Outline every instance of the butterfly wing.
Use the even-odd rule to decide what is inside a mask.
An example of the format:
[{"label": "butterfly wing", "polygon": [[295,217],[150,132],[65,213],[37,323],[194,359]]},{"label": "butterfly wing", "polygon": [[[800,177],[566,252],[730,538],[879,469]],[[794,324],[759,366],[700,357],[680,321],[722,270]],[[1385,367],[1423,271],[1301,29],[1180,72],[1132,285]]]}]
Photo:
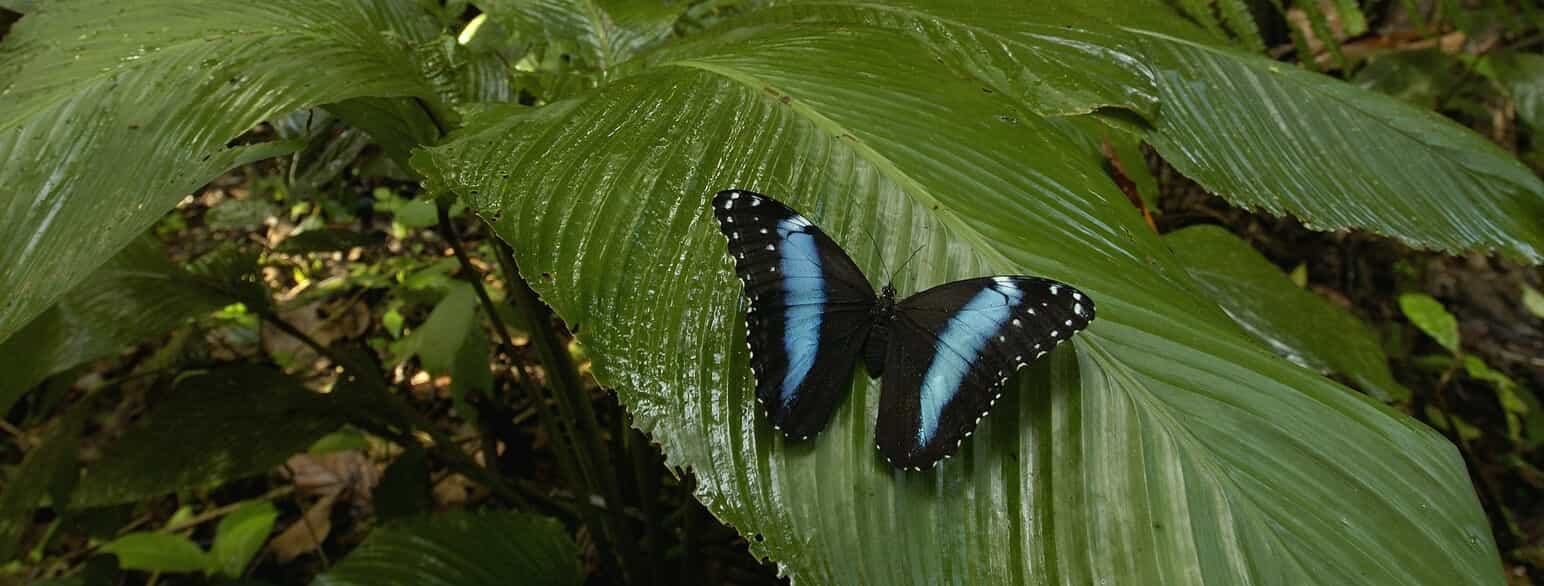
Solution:
[{"label": "butterfly wing", "polygon": [[731,190],[717,193],[712,205],[750,303],[746,318],[747,340],[757,384],[756,395],[772,424],[789,438],[804,439],[821,431],[849,389],[852,371],[872,324],[871,311],[876,301],[874,292],[859,268],[835,242],[800,214],[769,197],[745,191]]},{"label": "butterfly wing", "polygon": [[877,447],[895,467],[926,469],[952,454],[996,402],[1010,374],[1045,354],[1076,332],[1085,328],[1094,317],[1094,303],[1085,295],[1068,285],[1049,279],[1016,276],[979,278],[948,283],[909,297],[898,304],[889,335],[890,344],[876,429]]}]

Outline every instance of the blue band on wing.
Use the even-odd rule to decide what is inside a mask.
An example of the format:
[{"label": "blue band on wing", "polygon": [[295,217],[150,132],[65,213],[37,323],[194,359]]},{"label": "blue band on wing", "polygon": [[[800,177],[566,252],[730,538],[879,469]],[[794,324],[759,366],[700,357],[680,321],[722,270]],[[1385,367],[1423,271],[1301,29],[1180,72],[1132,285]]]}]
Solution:
[{"label": "blue band on wing", "polygon": [[978,293],[962,308],[950,317],[938,340],[940,346],[926,372],[920,391],[920,420],[917,434],[919,446],[928,445],[937,430],[938,422],[945,408],[954,397],[971,367],[971,361],[978,359],[989,339],[1000,329],[1024,294],[1010,279],[1002,278]]},{"label": "blue band on wing", "polygon": [[779,270],[783,273],[786,330],[783,336],[784,349],[788,358],[788,368],[780,388],[780,397],[785,408],[791,405],[798,389],[813,366],[819,344],[822,313],[826,300],[825,283],[815,237],[803,230],[811,224],[802,218],[796,216],[778,222],[777,231],[781,241]]}]

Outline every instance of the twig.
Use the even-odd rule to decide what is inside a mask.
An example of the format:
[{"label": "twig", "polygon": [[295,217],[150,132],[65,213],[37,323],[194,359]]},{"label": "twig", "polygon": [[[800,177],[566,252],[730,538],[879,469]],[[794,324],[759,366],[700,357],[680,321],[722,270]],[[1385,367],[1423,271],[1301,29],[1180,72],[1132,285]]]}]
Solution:
[{"label": "twig", "polygon": [[4,419],[0,419],[0,429],[15,438],[20,448],[24,450],[31,450],[32,441],[27,434]]},{"label": "twig", "polygon": [[[307,534],[316,548],[323,570],[331,566],[330,561],[322,546],[325,536],[319,535],[316,527],[312,525],[309,515],[311,509],[301,501],[299,495],[295,495],[295,505],[300,512],[299,521],[305,527]],[[336,500],[338,493],[323,495],[321,501],[332,499],[328,504],[329,509]],[[298,476],[286,461],[283,466],[292,480]]]},{"label": "twig", "polygon": [[[379,396],[381,403],[399,418],[401,423],[417,428],[430,436],[433,451],[451,465],[463,467],[463,474],[482,483],[518,507],[524,507],[528,504],[519,493],[506,484],[492,477],[445,435],[436,428],[432,422],[399,398],[380,391]],[[258,315],[282,331],[294,337],[337,365],[356,372],[366,372],[366,366],[352,361],[317,341],[273,313],[264,311]],[[383,430],[378,435],[385,437],[397,436],[399,443],[410,441],[411,434],[392,434]]]},{"label": "twig", "polygon": [[162,528],[156,531],[163,533],[177,533],[197,526],[209,521],[223,517],[235,511],[251,501],[258,500],[272,500],[290,494],[296,489],[290,484],[269,491],[253,499],[249,499],[228,504],[191,517],[179,523]]},{"label": "twig", "polygon": [[275,313],[265,310],[259,310],[255,312],[272,326],[300,341],[337,366],[348,368],[358,368],[361,367],[316,340],[296,327],[281,318]]}]

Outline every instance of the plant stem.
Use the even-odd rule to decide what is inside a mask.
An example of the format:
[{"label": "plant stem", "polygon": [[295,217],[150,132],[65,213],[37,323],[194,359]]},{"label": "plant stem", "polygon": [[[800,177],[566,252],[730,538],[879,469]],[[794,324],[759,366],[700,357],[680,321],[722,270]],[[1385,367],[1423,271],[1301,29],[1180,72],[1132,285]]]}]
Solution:
[{"label": "plant stem", "polygon": [[584,456],[581,461],[588,464],[590,480],[601,488],[613,523],[606,528],[623,561],[624,570],[636,570],[639,566],[638,543],[628,535],[628,522],[614,468],[609,465],[604,439],[591,400],[587,397],[578,372],[564,344],[554,331],[552,313],[522,277],[510,248],[501,239],[495,238],[497,254],[507,278],[509,294],[529,325],[532,345],[536,348],[561,410],[577,427],[576,446]]},{"label": "plant stem", "polygon": [[[516,347],[505,323],[499,316],[495,305],[487,292],[480,272],[471,262],[462,239],[449,213],[450,205],[448,201],[442,200],[436,203],[439,227],[461,266],[460,277],[472,286],[502,345],[507,356],[514,357]],[[497,438],[491,414],[482,413],[478,424],[483,436],[482,446],[484,465],[496,479],[502,476],[498,469]],[[540,400],[540,391],[517,369],[511,369],[511,374],[529,401]],[[497,411],[496,406],[489,407]]]},{"label": "plant stem", "polygon": [[699,567],[695,543],[696,535],[696,524],[694,504],[695,479],[688,474],[682,478],[681,489],[687,498],[681,499],[680,518],[682,536],[681,541],[682,550],[680,583],[686,584],[691,582]]},{"label": "plant stem", "polygon": [[[664,559],[662,527],[663,521],[660,517],[658,507],[660,480],[659,468],[648,440],[642,433],[628,428],[624,433],[631,456],[645,532],[644,542],[647,552],[645,559],[647,565],[649,584],[664,584],[661,563]],[[623,420],[622,414],[618,413],[618,421]]]}]

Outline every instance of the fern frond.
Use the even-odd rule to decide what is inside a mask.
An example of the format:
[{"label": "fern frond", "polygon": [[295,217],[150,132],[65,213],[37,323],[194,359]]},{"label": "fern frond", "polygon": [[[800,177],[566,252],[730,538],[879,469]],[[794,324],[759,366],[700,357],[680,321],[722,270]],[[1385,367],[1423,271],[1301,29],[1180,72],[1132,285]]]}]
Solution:
[{"label": "fern frond", "polygon": [[1265,47],[1264,39],[1261,34],[1245,0],[1219,0],[1219,9],[1221,13],[1223,22],[1236,38],[1240,39],[1252,52],[1263,52]]}]

